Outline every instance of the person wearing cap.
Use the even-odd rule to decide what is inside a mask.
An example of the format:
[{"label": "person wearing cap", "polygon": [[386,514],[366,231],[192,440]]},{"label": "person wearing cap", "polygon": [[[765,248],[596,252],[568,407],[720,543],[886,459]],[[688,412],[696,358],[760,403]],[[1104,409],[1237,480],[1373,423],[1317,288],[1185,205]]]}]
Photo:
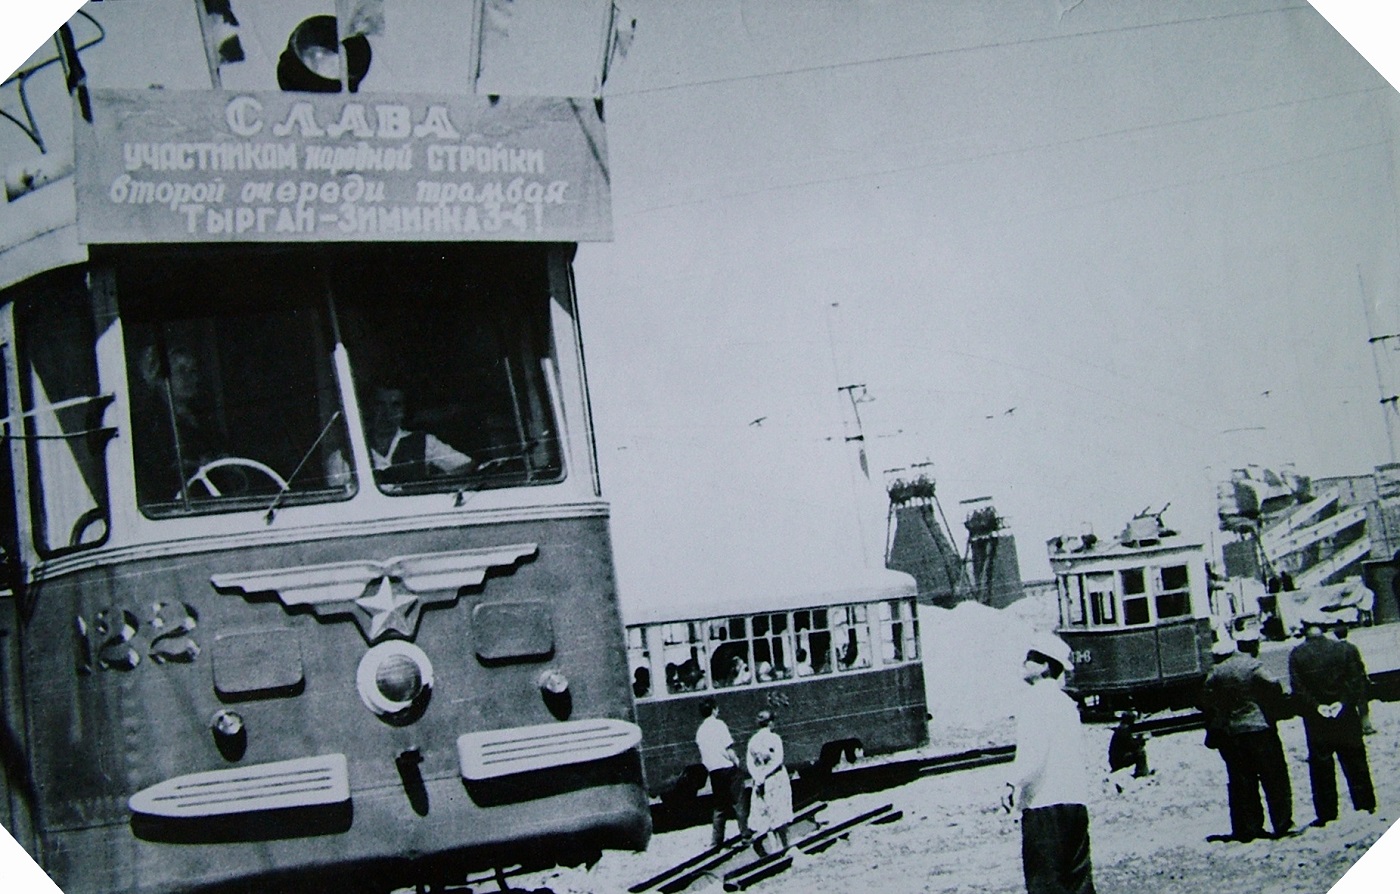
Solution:
[{"label": "person wearing cap", "polygon": [[788,846],[787,828],[793,817],[791,783],[784,761],[784,750],[782,740],[772,728],[773,716],[769,710],[760,710],[756,717],[757,730],[747,744],[747,764],[753,791],[753,799],[749,814],[749,829],[759,840],[760,849],[766,853],[774,853],[779,849],[786,850]]},{"label": "person wearing cap", "polygon": [[1304,622],[1304,641],[1293,649],[1289,657],[1290,680],[1295,701],[1304,723],[1312,797],[1316,816],[1313,826],[1324,826],[1338,817],[1338,797],[1333,759],[1334,754],[1346,779],[1353,806],[1358,811],[1375,812],[1376,802],[1363,735],[1362,709],[1367,696],[1368,676],[1360,652],[1352,643],[1324,636],[1325,621],[1311,617]]},{"label": "person wearing cap", "polygon": [[1120,794],[1126,786],[1121,777],[1131,771],[1132,779],[1140,779],[1151,775],[1148,765],[1146,746],[1147,734],[1136,729],[1138,716],[1136,711],[1129,709],[1121,712],[1118,717],[1119,721],[1111,736],[1108,748],[1108,759],[1111,778],[1119,780],[1114,783]]},{"label": "person wearing cap", "polygon": [[1272,833],[1269,837],[1280,838],[1293,834],[1291,781],[1275,720],[1285,699],[1281,682],[1266,674],[1258,658],[1258,634],[1251,630],[1239,633],[1234,649],[1227,649],[1230,641],[1223,637],[1212,651],[1219,658],[1204,682],[1199,701],[1207,716],[1208,732],[1226,765],[1231,834],[1208,836],[1207,840],[1248,842],[1265,836],[1260,787],[1267,802]]},{"label": "person wearing cap", "polygon": [[727,725],[720,717],[719,707],[714,698],[707,697],[700,702],[702,720],[695,737],[703,765],[708,773],[712,791],[712,845],[719,846],[723,841],[727,816],[734,815],[740,834],[747,834],[748,811],[744,796],[744,781],[739,761],[733,747],[734,741]]},{"label": "person wearing cap", "polygon": [[1021,812],[1022,860],[1028,894],[1094,894],[1090,849],[1087,778],[1078,708],[1063,689],[1065,672],[1072,666],[1070,649],[1060,638],[1044,634],[1033,639],[1023,663],[1023,678],[1028,685],[1015,711],[1016,754],[1007,776],[1002,805],[1008,812],[1018,806]]}]

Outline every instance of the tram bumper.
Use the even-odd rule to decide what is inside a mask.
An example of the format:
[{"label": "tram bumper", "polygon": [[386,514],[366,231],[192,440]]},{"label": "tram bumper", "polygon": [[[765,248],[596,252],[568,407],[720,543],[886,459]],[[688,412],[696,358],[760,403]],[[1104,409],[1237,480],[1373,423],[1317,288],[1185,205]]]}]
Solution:
[{"label": "tram bumper", "polygon": [[456,740],[462,778],[469,783],[573,764],[601,760],[621,754],[637,746],[641,738],[641,728],[633,722],[603,718],[511,728],[464,734]]},{"label": "tram bumper", "polygon": [[[342,754],[225,768],[169,778],[129,798],[130,836],[124,844],[117,825],[62,831],[50,839],[53,870],[77,892],[120,890],[153,894],[193,891],[239,878],[272,885],[275,880],[337,876],[386,878],[400,884],[425,879],[459,883],[463,873],[514,864],[542,867],[593,860],[601,849],[643,850],[651,834],[650,812],[640,780],[639,727],[626,721],[593,719],[461,736],[458,754],[429,760],[437,769],[397,786],[353,782],[364,773],[363,761]],[[121,859],[100,859],[117,852]]]}]

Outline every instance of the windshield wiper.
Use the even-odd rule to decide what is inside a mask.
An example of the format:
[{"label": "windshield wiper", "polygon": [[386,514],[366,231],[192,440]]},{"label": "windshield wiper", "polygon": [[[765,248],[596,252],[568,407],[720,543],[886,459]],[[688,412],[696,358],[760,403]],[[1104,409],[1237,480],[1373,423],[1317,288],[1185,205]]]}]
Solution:
[{"label": "windshield wiper", "polygon": [[338,409],[329,419],[287,479],[266,510],[265,522],[271,524],[275,517],[275,513],[281,501],[291,488],[292,483],[335,423],[342,416],[342,411]]}]

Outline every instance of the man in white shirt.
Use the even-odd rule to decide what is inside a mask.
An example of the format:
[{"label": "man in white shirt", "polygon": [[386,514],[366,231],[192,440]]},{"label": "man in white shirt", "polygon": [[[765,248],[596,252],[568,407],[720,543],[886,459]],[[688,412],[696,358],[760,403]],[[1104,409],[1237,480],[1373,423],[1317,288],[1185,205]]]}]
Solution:
[{"label": "man in white shirt", "polygon": [[727,816],[734,815],[740,834],[747,834],[747,806],[744,800],[744,782],[738,759],[733,747],[734,741],[727,726],[719,717],[719,708],[714,698],[705,698],[700,702],[701,720],[695,739],[704,766],[709,775],[712,790],[713,818],[712,844],[717,847],[723,842]]},{"label": "man in white shirt", "polygon": [[1023,663],[1023,677],[1029,686],[1016,710],[1016,758],[1009,771],[1002,803],[1004,808],[1021,807],[1023,865],[1028,894],[1094,894],[1087,808],[1088,789],[1078,710],[1073,700],[1063,691],[1064,673],[1072,665],[1069,647],[1057,637],[1046,635],[1034,640]]},{"label": "man in white shirt", "polygon": [[424,480],[435,472],[448,474],[467,470],[472,464],[472,458],[459,452],[429,433],[407,431],[402,426],[406,412],[405,393],[401,388],[386,385],[375,387],[367,434],[371,458],[377,481],[392,484]]}]

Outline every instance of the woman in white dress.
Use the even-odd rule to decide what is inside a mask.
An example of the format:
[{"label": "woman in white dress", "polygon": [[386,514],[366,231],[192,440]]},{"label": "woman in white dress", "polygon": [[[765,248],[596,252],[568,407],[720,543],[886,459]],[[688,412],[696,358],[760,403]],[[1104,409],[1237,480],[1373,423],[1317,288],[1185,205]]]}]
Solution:
[{"label": "woman in white dress", "polygon": [[759,727],[747,744],[747,768],[752,781],[752,802],[748,820],[749,828],[756,838],[760,850],[771,853],[780,848],[784,850],[788,847],[787,827],[793,816],[791,782],[784,763],[783,740],[771,729],[773,718],[772,712],[763,709],[755,718]]}]

